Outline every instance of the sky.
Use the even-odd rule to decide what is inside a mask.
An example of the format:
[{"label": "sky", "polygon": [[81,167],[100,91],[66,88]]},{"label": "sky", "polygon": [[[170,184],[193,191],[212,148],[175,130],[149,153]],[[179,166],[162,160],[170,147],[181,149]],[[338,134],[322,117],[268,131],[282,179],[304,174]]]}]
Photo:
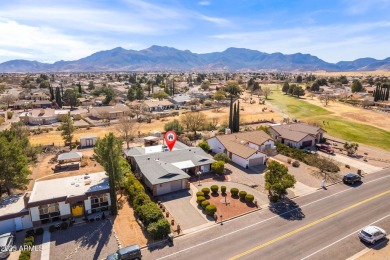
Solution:
[{"label": "sky", "polygon": [[76,60],[87,56],[98,51],[122,47],[126,49],[141,50],[154,45],[167,46],[199,53],[222,51],[230,47],[246,48],[268,53],[280,52],[285,54],[306,53],[314,55],[328,62],[344,61],[367,57],[382,59],[390,57],[390,0],[247,0],[212,0],[206,1],[176,0],[15,0],[0,1],[0,62],[16,59],[36,60],[50,63],[61,60]]}]

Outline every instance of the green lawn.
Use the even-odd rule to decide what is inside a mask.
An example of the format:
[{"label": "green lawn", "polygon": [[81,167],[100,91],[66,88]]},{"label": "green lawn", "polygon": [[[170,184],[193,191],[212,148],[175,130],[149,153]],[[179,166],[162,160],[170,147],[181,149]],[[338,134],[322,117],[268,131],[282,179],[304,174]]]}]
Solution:
[{"label": "green lawn", "polygon": [[[285,95],[279,91],[275,90],[270,96],[268,101],[272,104],[278,106],[282,112],[288,115],[292,118],[307,122],[316,122],[322,125],[322,128],[326,130],[329,135],[349,141],[358,142],[364,144],[381,148],[390,152],[390,132],[371,126],[356,122],[337,116],[332,116],[333,113],[323,108],[309,103],[304,100]],[[323,125],[323,121],[329,122],[329,125]]]}]

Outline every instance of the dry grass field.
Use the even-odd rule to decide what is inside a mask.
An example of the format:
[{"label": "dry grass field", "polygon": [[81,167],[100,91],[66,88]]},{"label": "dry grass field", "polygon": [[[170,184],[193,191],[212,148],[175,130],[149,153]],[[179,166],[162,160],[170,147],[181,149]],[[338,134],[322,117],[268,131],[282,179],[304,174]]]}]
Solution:
[{"label": "dry grass field", "polygon": [[[240,118],[241,122],[249,122],[261,120],[273,120],[276,122],[282,121],[282,117],[277,113],[268,108],[262,113],[262,109],[267,106],[258,104],[259,99],[256,97],[252,98],[257,102],[250,105],[249,101],[245,102],[241,99],[240,104]],[[53,144],[57,146],[63,146],[64,143],[59,131],[49,131],[51,132],[37,135],[30,135],[30,142],[35,145],[40,144],[45,145],[49,145]],[[103,137],[110,132],[118,133],[114,124],[110,126],[102,127],[95,127],[88,129],[83,128],[77,129],[74,133],[74,140],[79,140],[79,137],[85,135],[96,135],[99,137]],[[152,121],[152,123],[139,123],[139,131],[143,134],[149,134],[152,130],[163,131],[166,123],[174,119],[180,119],[180,117],[170,117]],[[202,112],[210,119],[213,118],[217,118],[220,125],[221,124],[228,121],[228,117],[229,107],[223,107],[217,112],[213,110],[207,110]],[[246,97],[248,94],[244,94]]]},{"label": "dry grass field", "polygon": [[389,77],[390,75],[390,71],[383,71],[380,70],[376,71],[365,71],[345,72],[331,72],[319,71],[313,72],[311,73],[317,76],[330,77],[330,76],[337,77],[342,75],[347,76],[355,77],[366,76],[385,76]]}]

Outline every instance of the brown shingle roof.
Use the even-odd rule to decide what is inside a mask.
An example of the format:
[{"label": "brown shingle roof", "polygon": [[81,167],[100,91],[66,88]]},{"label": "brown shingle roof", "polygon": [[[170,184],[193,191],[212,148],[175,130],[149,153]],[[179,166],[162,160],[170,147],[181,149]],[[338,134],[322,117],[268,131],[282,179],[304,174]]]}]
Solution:
[{"label": "brown shingle roof", "polygon": [[250,132],[246,132],[229,134],[216,136],[216,137],[222,144],[227,150],[243,158],[248,158],[255,153],[260,151],[256,150],[247,146],[249,142],[260,146],[265,142],[272,139],[263,131],[252,131]]},{"label": "brown shingle roof", "polygon": [[270,127],[276,131],[276,132],[280,133],[281,129],[285,129],[297,132],[299,132],[314,135],[315,135],[321,130],[325,131],[322,128],[305,124],[303,123],[293,123],[295,124],[284,125],[280,125],[272,126]]}]

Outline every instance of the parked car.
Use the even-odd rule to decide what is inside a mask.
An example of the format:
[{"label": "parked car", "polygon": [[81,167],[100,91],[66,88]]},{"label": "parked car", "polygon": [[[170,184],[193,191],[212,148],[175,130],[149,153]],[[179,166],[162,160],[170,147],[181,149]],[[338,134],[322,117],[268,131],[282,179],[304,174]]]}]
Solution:
[{"label": "parked car", "polygon": [[140,260],[142,256],[140,247],[137,245],[133,245],[117,250],[117,252],[106,257],[108,258],[105,259],[110,260]]},{"label": "parked car", "polygon": [[320,144],[316,145],[317,149],[321,151],[325,152],[329,154],[334,154],[334,149],[328,145],[326,144]]},{"label": "parked car", "polygon": [[7,233],[0,235],[0,259],[3,259],[8,257],[13,248],[15,238],[14,233],[8,232],[10,233]]},{"label": "parked car", "polygon": [[366,227],[360,231],[358,235],[360,239],[369,243],[374,244],[379,240],[386,237],[386,232],[382,229],[376,226],[368,226]]},{"label": "parked car", "polygon": [[361,177],[358,175],[353,173],[350,173],[346,174],[343,178],[343,183],[346,184],[353,184],[357,182],[361,182]]}]

